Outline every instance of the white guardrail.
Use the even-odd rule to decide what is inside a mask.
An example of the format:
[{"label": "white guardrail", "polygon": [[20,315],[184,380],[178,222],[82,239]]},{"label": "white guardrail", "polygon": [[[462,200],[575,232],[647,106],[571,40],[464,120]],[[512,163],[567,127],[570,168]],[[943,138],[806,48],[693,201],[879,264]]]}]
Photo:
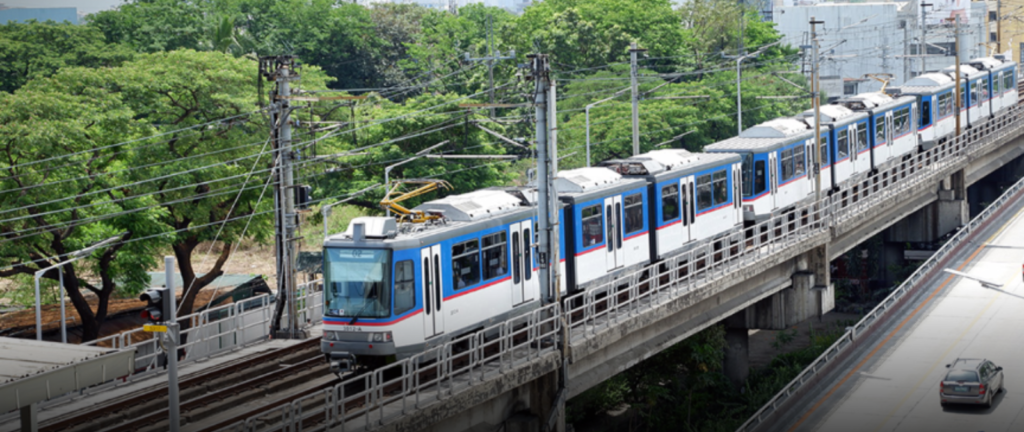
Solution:
[{"label": "white guardrail", "polygon": [[906,280],[857,323],[851,327],[832,345],[741,426],[738,430],[744,432],[755,430],[763,420],[777,411],[779,407],[828,365],[833,362],[846,350],[851,347],[854,340],[877,323],[881,317],[893,310],[902,298],[915,291],[918,285],[930,277],[933,270],[973,233],[987,222],[989,218],[997,212],[1019,192],[1024,188],[1024,179],[1021,179],[1005,192],[981,213],[960,230]]},{"label": "white guardrail", "polygon": [[[934,185],[965,165],[974,157],[989,151],[1004,138],[1019,135],[1024,124],[1017,122],[1023,111],[1015,106],[1001,116],[948,141],[890,166],[873,176],[859,179],[831,196],[823,198],[820,205],[810,203],[739,232],[698,243],[687,252],[622,276],[611,282],[565,299],[565,319],[571,346],[586,341],[601,332],[611,331],[616,323],[685,295],[713,296],[718,293],[699,289],[742,268],[767,260],[780,251],[803,252],[817,246],[806,241],[829,230],[834,234],[859,225],[868,213],[895,203],[903,194]],[[543,344],[544,337],[556,335],[562,321],[549,314],[562,312],[558,305],[551,305],[532,313],[465,336],[412,358],[400,361],[372,373],[350,378],[330,388],[280,406],[222,429],[232,431],[372,430],[409,413],[467,390],[478,380],[513,371],[557,348],[552,344]],[[892,302],[887,298],[872,314],[885,310]],[[854,335],[873,322],[873,318],[856,326]],[[496,339],[484,336],[498,331]],[[975,225],[969,225],[962,233],[971,231]],[[307,420],[317,426],[303,427]],[[499,352],[487,354],[487,350],[497,348]],[[426,374],[432,374],[432,379],[420,379]],[[514,340],[525,337],[529,343]],[[916,273],[908,282],[921,277]]]},{"label": "white guardrail", "polygon": [[[270,335],[270,327],[276,304],[269,295],[262,295],[233,303],[204,310],[178,318],[179,322],[189,321],[190,327],[180,333],[187,342],[179,347],[184,350],[185,356],[178,364],[191,362],[267,340]],[[76,395],[94,393],[108,387],[121,385],[158,372],[157,359],[163,352],[156,339],[140,327],[132,330],[87,342],[81,345],[109,346],[115,349],[135,349],[135,372],[121,380],[84,390]],[[322,281],[316,280],[299,285],[298,300],[299,321],[307,326],[319,323],[322,318],[322,296],[318,289]],[[287,320],[287,310],[281,320]]]}]

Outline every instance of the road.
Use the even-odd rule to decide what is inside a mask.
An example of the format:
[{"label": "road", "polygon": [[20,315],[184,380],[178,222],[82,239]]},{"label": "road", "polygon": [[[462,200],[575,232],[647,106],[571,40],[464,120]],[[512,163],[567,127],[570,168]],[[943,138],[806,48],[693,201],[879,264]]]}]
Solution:
[{"label": "road", "polygon": [[[998,218],[950,261],[947,267],[1003,284],[1001,288],[986,288],[976,281],[944,273],[929,280],[901,312],[871,336],[878,340],[859,346],[851,356],[796,405],[803,408],[790,413],[772,430],[845,432],[898,431],[912,432],[923,431],[1024,431],[1024,285],[1021,273],[1024,249],[995,248],[984,245],[1024,246],[1024,201],[1019,199]],[[958,358],[987,358],[1005,369],[1005,391],[997,395],[992,408],[968,407],[942,409],[939,403],[939,383],[946,371],[945,365]]]}]

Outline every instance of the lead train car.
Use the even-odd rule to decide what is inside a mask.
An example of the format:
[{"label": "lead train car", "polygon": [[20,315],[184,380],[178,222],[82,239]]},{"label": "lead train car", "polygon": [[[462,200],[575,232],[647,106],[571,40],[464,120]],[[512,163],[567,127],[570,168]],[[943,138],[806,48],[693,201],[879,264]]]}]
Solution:
[{"label": "lead train car", "polygon": [[540,305],[539,277],[533,249],[536,209],[521,190],[486,189],[424,203],[415,209],[444,215],[444,222],[425,224],[403,224],[401,231],[392,217],[362,217],[354,219],[345,233],[328,237],[324,244],[324,333],[321,349],[335,374],[350,370],[357,365],[377,366],[391,358],[407,358],[467,333],[533,310]]}]

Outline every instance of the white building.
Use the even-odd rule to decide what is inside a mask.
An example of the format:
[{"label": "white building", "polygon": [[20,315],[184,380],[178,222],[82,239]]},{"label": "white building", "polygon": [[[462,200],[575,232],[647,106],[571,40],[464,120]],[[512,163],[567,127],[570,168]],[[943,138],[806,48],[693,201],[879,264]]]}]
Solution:
[{"label": "white building", "polygon": [[[953,24],[941,24],[947,16],[960,15],[962,20],[960,45],[962,61],[985,54],[985,44],[989,38],[986,3],[961,0],[933,0],[941,6],[937,12],[927,8],[923,26],[921,22],[919,2],[876,2],[868,3],[824,2],[813,4],[813,0],[775,0],[771,16],[786,43],[795,47],[810,47],[811,18],[822,23],[817,25],[819,48],[819,65],[823,91],[832,96],[879,90],[882,83],[870,78],[867,74],[892,74],[890,85],[898,85],[921,73],[937,71],[955,63]],[[803,57],[802,69],[809,75],[811,69],[811,50],[807,48]],[[923,37],[926,49],[922,55],[917,54]],[[949,5],[957,1],[963,2],[961,10]]]}]

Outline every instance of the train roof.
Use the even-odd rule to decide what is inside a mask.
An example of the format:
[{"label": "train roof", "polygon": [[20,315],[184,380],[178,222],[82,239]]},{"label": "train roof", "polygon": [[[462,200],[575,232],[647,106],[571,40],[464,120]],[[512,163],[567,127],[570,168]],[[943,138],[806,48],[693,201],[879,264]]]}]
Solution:
[{"label": "train roof", "polygon": [[452,195],[439,199],[426,202],[413,209],[428,212],[440,212],[448,221],[465,222],[479,220],[515,211],[524,205],[521,199],[501,189],[483,189],[463,194]]},{"label": "train roof", "polygon": [[716,152],[746,152],[769,151],[813,136],[813,131],[802,120],[794,118],[780,118],[765,122],[747,129],[738,136],[705,146],[705,151]]},{"label": "train roof", "polygon": [[883,110],[895,106],[916,101],[916,99],[910,96],[899,96],[895,97],[881,92],[868,92],[842,98],[835,102],[836,103],[854,111],[868,111]]},{"label": "train roof", "polygon": [[1002,59],[991,57],[979,57],[981,58],[970,59],[967,63],[976,69],[981,70],[998,70],[1012,67],[1013,63],[1012,60]]},{"label": "train roof", "polygon": [[[987,75],[987,72],[981,71],[967,64],[960,64],[960,71],[961,75],[966,76],[968,80],[985,76]],[[955,73],[956,66],[952,65],[942,69],[942,72],[947,74],[952,77]]]},{"label": "train roof", "polygon": [[675,178],[727,164],[741,161],[740,155],[733,153],[693,153],[683,149],[666,149],[652,151],[625,159],[611,160],[601,164],[625,176],[653,177],[656,182],[668,178]]},{"label": "train roof", "polygon": [[889,88],[887,91],[891,90],[900,95],[905,94],[931,94],[944,89],[953,87],[953,78],[944,73],[933,72],[920,75],[908,81],[901,86]]},{"label": "train roof", "polygon": [[[842,105],[834,104],[820,106],[820,122],[823,124],[830,124],[849,123],[853,121],[860,120],[867,117],[866,113],[854,111]],[[813,127],[814,110],[810,109],[800,113],[809,127]]]},{"label": "train roof", "polygon": [[602,195],[629,190],[640,186],[645,182],[639,179],[625,178],[610,169],[602,167],[587,167],[570,170],[559,171],[555,181],[555,188],[560,198],[575,202],[586,200],[598,195]]}]

